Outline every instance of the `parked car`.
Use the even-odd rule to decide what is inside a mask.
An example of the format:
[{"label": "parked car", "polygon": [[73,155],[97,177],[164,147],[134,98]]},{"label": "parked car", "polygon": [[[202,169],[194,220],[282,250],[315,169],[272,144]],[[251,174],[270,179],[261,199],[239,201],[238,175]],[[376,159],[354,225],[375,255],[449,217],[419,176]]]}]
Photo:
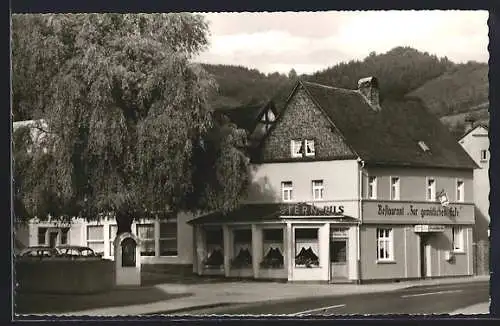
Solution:
[{"label": "parked car", "polygon": [[54,248],[46,246],[30,246],[20,252],[19,257],[54,257],[59,256],[59,251]]},{"label": "parked car", "polygon": [[100,257],[102,256],[94,252],[94,250],[88,247],[71,245],[61,245],[56,247],[57,250],[60,256],[67,257]]}]

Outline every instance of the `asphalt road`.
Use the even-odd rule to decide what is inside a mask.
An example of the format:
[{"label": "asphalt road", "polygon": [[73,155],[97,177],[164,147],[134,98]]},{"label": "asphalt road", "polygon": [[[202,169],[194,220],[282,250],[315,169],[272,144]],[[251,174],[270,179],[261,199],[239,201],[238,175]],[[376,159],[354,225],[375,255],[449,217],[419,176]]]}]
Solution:
[{"label": "asphalt road", "polygon": [[489,282],[475,282],[471,283],[452,284],[415,287],[389,292],[310,298],[306,299],[247,304],[230,306],[186,312],[191,315],[223,314],[234,315],[270,315],[282,314],[299,316],[316,315],[333,315],[396,314],[445,314],[475,304],[489,301]]}]

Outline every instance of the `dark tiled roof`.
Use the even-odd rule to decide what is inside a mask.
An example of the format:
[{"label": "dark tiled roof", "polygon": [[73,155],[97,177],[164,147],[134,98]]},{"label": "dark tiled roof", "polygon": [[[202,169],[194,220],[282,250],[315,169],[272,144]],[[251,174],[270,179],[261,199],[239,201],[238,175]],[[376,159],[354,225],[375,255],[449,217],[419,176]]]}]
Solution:
[{"label": "dark tiled roof", "polygon": [[226,115],[229,119],[231,121],[239,127],[246,130],[250,133],[254,130],[260,117],[264,110],[270,107],[275,111],[273,103],[269,101],[269,103],[261,105],[246,106],[231,108],[226,108],[216,109],[215,112],[217,114],[222,114]]},{"label": "dark tiled roof", "polygon": [[[225,223],[244,222],[252,223],[250,222],[259,222],[280,221],[280,216],[288,216],[286,208],[291,204],[275,203],[261,203],[257,204],[243,204],[234,210],[226,214],[219,212],[214,212],[194,219],[187,222],[190,224]],[[333,216],[326,214],[322,218],[330,219],[335,218],[345,222],[355,222],[358,220],[350,216],[340,215]],[[300,207],[306,206],[310,209],[315,207],[311,205],[300,203]],[[319,217],[313,217],[316,219]]]},{"label": "dark tiled roof", "polygon": [[[470,169],[478,167],[474,162],[437,118],[427,110],[420,100],[407,98],[398,101],[388,100],[381,102],[381,111],[378,112],[372,109],[363,96],[356,90],[351,90],[336,88],[309,82],[301,81],[301,83],[313,100],[328,116],[337,129],[341,132],[349,146],[368,164],[376,164],[423,167],[464,168]],[[418,146],[418,141],[424,141],[431,151],[425,152]]]}]

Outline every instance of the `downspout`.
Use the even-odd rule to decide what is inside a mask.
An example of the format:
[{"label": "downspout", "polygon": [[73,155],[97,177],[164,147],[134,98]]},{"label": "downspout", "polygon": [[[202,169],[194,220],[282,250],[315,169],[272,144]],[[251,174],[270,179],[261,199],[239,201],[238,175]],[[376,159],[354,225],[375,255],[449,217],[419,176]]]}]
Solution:
[{"label": "downspout", "polygon": [[358,162],[361,166],[358,166],[359,170],[358,177],[358,217],[359,221],[357,231],[357,284],[361,283],[361,242],[360,227],[362,223],[362,193],[363,171],[365,163],[362,159],[358,158]]}]

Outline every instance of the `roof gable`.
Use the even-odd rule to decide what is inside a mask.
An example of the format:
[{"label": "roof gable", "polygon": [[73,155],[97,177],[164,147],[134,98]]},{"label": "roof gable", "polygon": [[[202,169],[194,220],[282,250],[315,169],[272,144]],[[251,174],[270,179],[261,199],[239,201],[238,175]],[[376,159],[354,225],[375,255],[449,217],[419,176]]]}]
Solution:
[{"label": "roof gable", "polygon": [[466,137],[479,129],[483,129],[487,134],[489,130],[489,129],[487,125],[483,124],[479,124],[464,133],[464,135],[459,138],[459,141],[463,140]]}]

